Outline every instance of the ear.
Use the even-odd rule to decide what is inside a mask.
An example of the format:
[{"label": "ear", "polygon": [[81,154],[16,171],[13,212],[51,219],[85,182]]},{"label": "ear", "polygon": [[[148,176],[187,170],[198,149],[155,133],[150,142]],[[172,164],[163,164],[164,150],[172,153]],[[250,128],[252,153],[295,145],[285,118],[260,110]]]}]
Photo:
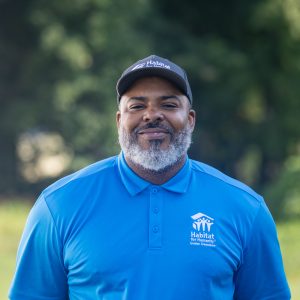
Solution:
[{"label": "ear", "polygon": [[196,114],[195,110],[191,109],[189,110],[188,119],[189,123],[192,129],[193,130],[195,126],[196,118]]},{"label": "ear", "polygon": [[120,126],[121,113],[119,110],[116,112],[116,123],[118,130]]}]

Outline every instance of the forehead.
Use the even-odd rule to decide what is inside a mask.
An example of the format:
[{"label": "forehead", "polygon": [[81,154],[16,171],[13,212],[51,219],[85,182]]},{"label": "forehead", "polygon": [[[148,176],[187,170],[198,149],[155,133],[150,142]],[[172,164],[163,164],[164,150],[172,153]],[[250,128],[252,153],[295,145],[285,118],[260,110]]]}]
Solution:
[{"label": "forehead", "polygon": [[150,93],[152,94],[157,93],[163,93],[167,95],[183,95],[183,94],[174,84],[167,80],[163,78],[154,76],[156,77],[144,77],[139,79],[134,82],[131,86],[123,95],[127,95],[135,93],[139,93],[143,94]]}]

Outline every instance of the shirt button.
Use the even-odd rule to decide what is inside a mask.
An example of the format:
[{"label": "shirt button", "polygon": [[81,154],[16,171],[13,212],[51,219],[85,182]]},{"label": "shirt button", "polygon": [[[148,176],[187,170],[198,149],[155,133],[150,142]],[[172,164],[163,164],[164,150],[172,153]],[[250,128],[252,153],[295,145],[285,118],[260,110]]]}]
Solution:
[{"label": "shirt button", "polygon": [[158,207],[154,207],[153,209],[153,213],[158,214],[159,212],[159,208]]},{"label": "shirt button", "polygon": [[154,233],[158,233],[159,229],[159,226],[156,226],[156,225],[152,227],[152,230]]},{"label": "shirt button", "polygon": [[158,189],[156,188],[152,188],[152,193],[154,193],[154,194],[158,192]]}]

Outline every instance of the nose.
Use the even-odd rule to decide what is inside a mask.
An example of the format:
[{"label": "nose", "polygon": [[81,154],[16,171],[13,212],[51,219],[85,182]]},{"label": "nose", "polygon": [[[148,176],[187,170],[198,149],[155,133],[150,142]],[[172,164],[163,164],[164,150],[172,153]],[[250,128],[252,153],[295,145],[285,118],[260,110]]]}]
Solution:
[{"label": "nose", "polygon": [[164,116],[161,110],[155,107],[148,107],[145,111],[143,117],[143,121],[148,122],[162,121],[164,118]]}]

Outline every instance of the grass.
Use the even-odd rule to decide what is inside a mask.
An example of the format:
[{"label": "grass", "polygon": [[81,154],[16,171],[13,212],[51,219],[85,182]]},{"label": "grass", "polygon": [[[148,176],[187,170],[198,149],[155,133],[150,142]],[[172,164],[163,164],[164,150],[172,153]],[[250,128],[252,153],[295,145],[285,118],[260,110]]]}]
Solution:
[{"label": "grass", "polygon": [[17,248],[30,206],[29,202],[14,201],[9,202],[0,202],[0,299],[7,299],[7,294],[11,279],[13,275],[15,265],[15,261]]},{"label": "grass", "polygon": [[[0,299],[7,299],[7,294],[12,276],[14,271],[15,263],[15,258],[18,244],[26,219],[28,213],[31,206],[30,202],[20,201],[12,201],[10,202],[0,202]],[[277,224],[277,228],[286,272],[292,293],[292,299],[300,299],[300,257],[299,253],[300,249],[300,220]]]},{"label": "grass", "polygon": [[288,279],[292,294],[292,299],[300,299],[300,238],[300,220],[292,221],[281,223],[277,225],[278,233],[285,269]]}]

